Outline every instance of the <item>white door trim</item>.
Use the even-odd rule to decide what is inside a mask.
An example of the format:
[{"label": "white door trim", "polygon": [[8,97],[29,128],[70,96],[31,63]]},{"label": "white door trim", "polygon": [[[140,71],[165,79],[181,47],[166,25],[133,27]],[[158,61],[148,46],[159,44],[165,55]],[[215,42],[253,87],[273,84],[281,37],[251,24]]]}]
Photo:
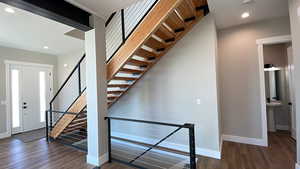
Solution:
[{"label": "white door trim", "polygon": [[4,60],[5,67],[6,81],[6,102],[5,100],[6,105],[6,109],[7,127],[6,125],[7,131],[7,135],[5,136],[10,137],[12,134],[12,127],[11,108],[11,98],[10,77],[10,73],[9,75],[11,65],[30,66],[46,68],[49,68],[51,72],[50,84],[51,90],[50,94],[52,98],[53,96],[53,71],[54,65],[46,64],[42,64],[27,62],[22,62],[10,60]]},{"label": "white door trim", "polygon": [[286,35],[284,36],[278,36],[261,39],[258,39],[256,42],[258,47],[258,51],[259,69],[259,74],[260,92],[261,112],[261,116],[262,122],[261,120],[262,126],[262,132],[263,146],[268,146],[268,137],[267,118],[266,106],[265,93],[265,82],[264,67],[264,63],[263,46],[265,45],[278,44],[283,43],[287,43],[292,41],[292,39],[291,35]]}]

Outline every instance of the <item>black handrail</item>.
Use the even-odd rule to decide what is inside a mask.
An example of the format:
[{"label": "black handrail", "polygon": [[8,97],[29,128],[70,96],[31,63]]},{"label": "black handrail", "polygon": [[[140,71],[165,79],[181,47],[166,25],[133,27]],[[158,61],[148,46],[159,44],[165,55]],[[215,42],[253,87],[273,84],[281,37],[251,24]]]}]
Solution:
[{"label": "black handrail", "polygon": [[[182,125],[178,124],[166,123],[162,122],[148,121],[144,120],[130,119],[115,117],[105,117],[105,121],[106,119],[108,123],[108,143],[109,163],[113,160],[136,167],[140,168],[144,168],[145,167],[138,166],[132,163],[134,162],[141,157],[151,150],[158,146],[161,143],[173,135],[181,129],[186,127],[189,131],[189,149],[190,165],[190,169],[196,169],[196,158],[195,139],[195,133],[194,124],[186,123]],[[112,140],[111,131],[111,120],[125,121],[139,123],[150,124],[168,126],[173,127],[177,127],[177,129],[172,132],[165,137],[163,138],[153,145],[152,145],[145,151],[139,155],[129,162],[127,162],[120,160],[116,160],[112,158],[111,151],[111,144]],[[130,140],[133,141],[135,140]]]},{"label": "black handrail", "polygon": [[140,123],[153,124],[157,125],[161,125],[175,127],[190,128],[190,126],[190,125],[192,125],[187,123],[182,125],[178,124],[167,123],[161,122],[149,121],[143,120],[129,119],[117,117],[105,117],[105,120],[109,119],[123,121],[135,122]]}]

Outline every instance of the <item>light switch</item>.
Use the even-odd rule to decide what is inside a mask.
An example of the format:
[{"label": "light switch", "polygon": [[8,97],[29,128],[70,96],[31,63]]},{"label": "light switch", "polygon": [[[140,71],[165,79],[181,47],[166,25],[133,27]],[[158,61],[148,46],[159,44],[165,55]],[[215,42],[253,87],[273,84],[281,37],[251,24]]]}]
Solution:
[{"label": "light switch", "polygon": [[201,104],[201,100],[200,99],[196,99],[196,102],[199,106]]},{"label": "light switch", "polygon": [[6,105],[6,101],[5,100],[1,100],[1,105]]}]

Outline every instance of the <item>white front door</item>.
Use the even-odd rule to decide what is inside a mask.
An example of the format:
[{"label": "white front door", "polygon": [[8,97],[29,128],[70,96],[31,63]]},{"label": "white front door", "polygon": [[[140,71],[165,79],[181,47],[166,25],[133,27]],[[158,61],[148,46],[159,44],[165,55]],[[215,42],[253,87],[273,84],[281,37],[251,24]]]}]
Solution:
[{"label": "white front door", "polygon": [[15,65],[10,65],[10,79],[11,101],[12,133],[14,134],[33,130],[45,127],[45,110],[48,109],[48,104],[50,99],[51,89],[51,78],[52,74],[51,69],[39,66]]}]

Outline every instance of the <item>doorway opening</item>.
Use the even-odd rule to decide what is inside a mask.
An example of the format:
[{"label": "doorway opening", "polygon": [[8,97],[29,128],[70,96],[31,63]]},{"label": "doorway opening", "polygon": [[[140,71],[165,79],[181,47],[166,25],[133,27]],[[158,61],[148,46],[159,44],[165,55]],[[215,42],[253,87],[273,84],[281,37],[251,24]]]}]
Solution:
[{"label": "doorway opening", "polygon": [[22,133],[27,133],[26,135],[22,135],[19,139],[25,142],[29,140],[34,139],[37,137],[44,136],[45,118],[45,111],[49,108],[48,104],[52,95],[53,82],[52,78],[53,70],[53,66],[51,65],[38,64],[23,62],[9,61],[5,60],[6,68],[6,90],[8,106],[7,116],[8,118],[8,127],[10,135],[14,135]]},{"label": "doorway opening", "polygon": [[279,36],[263,39],[257,40],[259,56],[260,86],[262,118],[262,129],[263,137],[266,147],[268,144],[268,137],[272,137],[280,135],[281,136],[277,138],[292,138],[296,140],[295,102],[294,89],[294,69],[291,38],[290,36]]}]

